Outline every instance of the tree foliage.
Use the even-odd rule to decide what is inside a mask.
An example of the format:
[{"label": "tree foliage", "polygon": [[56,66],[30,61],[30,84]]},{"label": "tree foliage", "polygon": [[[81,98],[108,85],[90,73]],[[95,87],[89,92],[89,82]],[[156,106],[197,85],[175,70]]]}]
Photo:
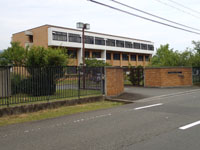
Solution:
[{"label": "tree foliage", "polygon": [[26,59],[26,51],[23,47],[22,48],[18,42],[11,42],[11,47],[9,47],[0,54],[0,65],[10,65],[14,64],[19,65],[25,64],[24,63]]},{"label": "tree foliage", "polygon": [[37,47],[32,47],[28,52],[27,57],[27,61],[26,59],[25,65],[30,66],[38,67],[53,66],[63,66],[68,64],[68,56],[64,51],[64,50],[59,48],[55,49],[51,48]]},{"label": "tree foliage", "polygon": [[12,42],[11,45],[11,47],[9,47],[0,54],[0,65],[22,65],[38,67],[53,66],[60,66],[67,65],[68,63],[68,56],[64,49],[59,48],[55,48],[33,47],[25,49],[24,48],[20,46],[20,44],[16,42]]},{"label": "tree foliage", "polygon": [[157,50],[156,54],[152,57],[150,65],[153,66],[159,67],[166,66],[191,66],[195,67],[196,66],[200,66],[200,42],[197,42],[193,41],[194,47],[193,49],[186,49],[186,50],[182,52],[176,51],[178,50],[174,51],[174,50],[169,48],[169,44],[163,45],[160,46]]},{"label": "tree foliage", "polygon": [[102,60],[92,59],[86,59],[85,62],[86,66],[89,67],[100,67],[109,66],[111,65],[107,63]]}]

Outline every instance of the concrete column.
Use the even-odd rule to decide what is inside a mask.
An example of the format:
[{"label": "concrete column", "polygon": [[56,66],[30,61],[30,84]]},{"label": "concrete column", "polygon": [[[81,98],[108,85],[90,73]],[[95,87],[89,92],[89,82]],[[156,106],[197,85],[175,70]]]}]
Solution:
[{"label": "concrete column", "polygon": [[136,66],[138,66],[138,54],[136,54]]},{"label": "concrete column", "polygon": [[77,50],[77,55],[78,57],[77,56],[78,61],[78,65],[80,65],[82,62],[82,48]]},{"label": "concrete column", "polygon": [[120,67],[122,67],[122,53],[120,53]]},{"label": "concrete column", "polygon": [[111,52],[111,64],[113,67],[113,52]]},{"label": "concrete column", "polygon": [[104,59],[105,63],[106,61],[106,50],[102,50],[104,51],[101,51],[101,58]]}]

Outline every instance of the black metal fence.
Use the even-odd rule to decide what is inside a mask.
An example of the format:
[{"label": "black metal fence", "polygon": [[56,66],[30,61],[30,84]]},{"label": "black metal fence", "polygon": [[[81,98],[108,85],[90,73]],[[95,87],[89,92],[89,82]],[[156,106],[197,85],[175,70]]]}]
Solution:
[{"label": "black metal fence", "polygon": [[193,67],[193,83],[195,84],[200,83],[200,67]]},{"label": "black metal fence", "polygon": [[37,67],[15,66],[0,66],[0,106],[6,105],[8,106],[12,104],[27,103],[39,101],[46,101],[71,98],[79,98],[82,96],[99,95],[104,93],[104,82],[103,78],[104,74],[104,68],[100,68],[72,67],[67,66],[65,67],[42,67],[44,68]]}]

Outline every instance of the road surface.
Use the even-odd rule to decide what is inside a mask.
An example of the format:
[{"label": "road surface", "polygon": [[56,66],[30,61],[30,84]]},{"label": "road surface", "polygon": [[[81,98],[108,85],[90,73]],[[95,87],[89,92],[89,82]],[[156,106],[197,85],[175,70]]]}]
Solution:
[{"label": "road surface", "polygon": [[137,101],[136,103],[125,105],[114,108],[72,115],[51,119],[2,127],[0,127],[0,150],[196,150],[200,149],[200,89],[191,89],[190,91],[178,92],[171,94],[166,94],[163,96],[152,97]]}]

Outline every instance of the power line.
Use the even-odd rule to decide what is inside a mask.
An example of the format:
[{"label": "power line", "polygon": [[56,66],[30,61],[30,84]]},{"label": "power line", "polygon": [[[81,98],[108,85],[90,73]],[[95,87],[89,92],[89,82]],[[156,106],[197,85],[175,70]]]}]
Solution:
[{"label": "power line", "polygon": [[181,9],[169,4],[164,2],[160,0],[154,0],[162,4],[170,7],[184,13],[194,17],[200,19],[200,17],[192,14],[192,13],[186,11]]},{"label": "power line", "polygon": [[200,33],[198,32],[193,31],[182,28],[168,24],[161,22],[151,19],[138,15],[124,10],[111,6],[100,2],[98,2],[94,0],[87,0],[89,1],[103,6],[106,7],[119,11],[133,16],[144,19],[145,20],[146,20],[156,23],[170,27],[184,31],[200,35]]},{"label": "power line", "polygon": [[173,23],[177,25],[178,25],[188,28],[198,31],[200,31],[200,29],[194,28],[180,23],[173,21],[170,20],[156,15],[149,13],[145,11],[139,9],[126,4],[119,2],[115,0],[109,0],[113,2],[121,5],[135,10],[143,13],[154,17],[158,18],[162,20],[164,20],[168,22]]},{"label": "power line", "polygon": [[200,12],[198,11],[188,7],[180,3],[176,2],[172,0],[167,0],[169,1],[184,8],[196,13],[200,14]]}]

